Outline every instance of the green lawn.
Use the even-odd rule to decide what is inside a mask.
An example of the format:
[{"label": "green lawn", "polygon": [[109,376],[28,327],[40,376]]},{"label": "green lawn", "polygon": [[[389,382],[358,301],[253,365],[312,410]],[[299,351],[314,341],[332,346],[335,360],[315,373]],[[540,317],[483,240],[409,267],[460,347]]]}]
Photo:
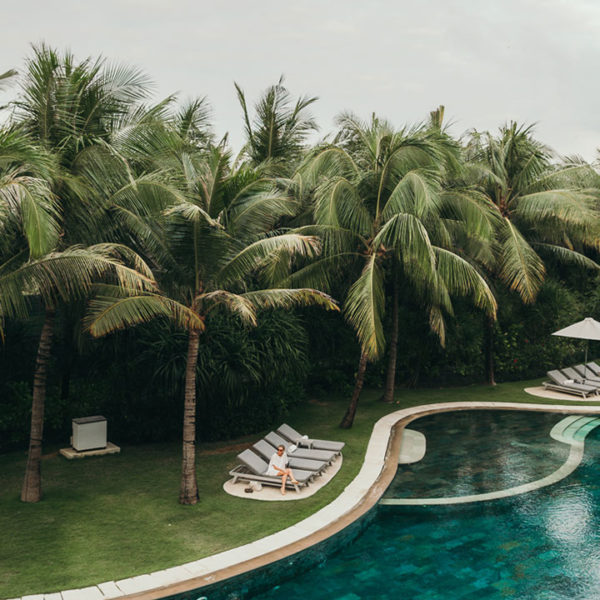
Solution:
[{"label": "green lawn", "polygon": [[314,400],[298,408],[288,419],[296,428],[316,436],[346,441],[343,467],[333,480],[317,494],[300,502],[266,503],[231,497],[223,492],[222,486],[239,450],[228,446],[255,441],[261,434],[220,444],[199,446],[198,469],[201,500],[196,506],[184,507],[177,504],[180,464],[180,444],[123,445],[121,454],[70,461],[56,454],[57,448],[46,448],[47,455],[43,462],[43,501],[30,506],[19,501],[20,486],[25,464],[25,452],[0,455],[0,529],[3,541],[0,545],[0,598],[68,589],[136,575],[195,560],[254,540],[293,524],[325,505],[340,493],[358,472],[373,424],[380,416],[403,407],[436,402],[477,400],[530,402],[539,400],[524,393],[522,388],[533,383],[521,382],[488,387],[474,386],[461,388],[402,391],[397,393],[397,403],[391,406],[379,402],[380,391],[367,390],[363,393],[354,427],[344,432],[337,427],[345,408],[347,397]]}]

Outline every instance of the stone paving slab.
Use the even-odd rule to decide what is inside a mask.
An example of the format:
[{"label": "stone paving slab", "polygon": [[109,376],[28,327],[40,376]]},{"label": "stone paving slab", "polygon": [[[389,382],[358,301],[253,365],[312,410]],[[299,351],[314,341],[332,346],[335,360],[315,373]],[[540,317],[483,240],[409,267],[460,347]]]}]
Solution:
[{"label": "stone paving slab", "polygon": [[119,589],[114,581],[108,581],[110,582],[105,582],[98,584],[98,587],[103,594],[107,598],[117,598],[123,596],[124,592]]}]

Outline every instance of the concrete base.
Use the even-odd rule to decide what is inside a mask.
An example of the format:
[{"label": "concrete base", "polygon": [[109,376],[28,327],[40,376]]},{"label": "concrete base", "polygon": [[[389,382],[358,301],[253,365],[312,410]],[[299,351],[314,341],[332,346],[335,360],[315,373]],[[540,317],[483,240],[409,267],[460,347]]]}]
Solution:
[{"label": "concrete base", "polygon": [[63,448],[59,450],[59,453],[69,460],[77,458],[83,458],[91,456],[99,456],[120,453],[120,447],[108,441],[106,448],[82,451],[78,451],[71,447],[67,448]]},{"label": "concrete base", "polygon": [[263,485],[261,490],[246,494],[245,489],[250,487],[248,483],[239,481],[233,485],[233,479],[228,480],[223,486],[224,491],[233,496],[255,500],[272,501],[282,501],[299,500],[313,495],[331,480],[335,476],[342,466],[342,457],[340,454],[325,471],[307,486],[301,487],[299,492],[292,490],[287,490],[285,495],[282,495],[278,487]]}]

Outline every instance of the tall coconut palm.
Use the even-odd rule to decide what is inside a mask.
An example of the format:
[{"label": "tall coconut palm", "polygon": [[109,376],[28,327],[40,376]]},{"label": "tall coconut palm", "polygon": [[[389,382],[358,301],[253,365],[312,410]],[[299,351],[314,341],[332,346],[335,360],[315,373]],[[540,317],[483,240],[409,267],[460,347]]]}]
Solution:
[{"label": "tall coconut palm", "polygon": [[[89,168],[84,173],[80,163],[98,146],[107,147],[115,126],[133,109],[132,104],[143,98],[146,92],[146,80],[139,72],[124,68],[107,66],[104,61],[88,59],[78,62],[68,52],[62,55],[43,45],[33,48],[33,56],[27,61],[18,98],[13,104],[15,126],[51,155],[55,169],[45,174],[45,182],[60,218],[54,221],[54,246],[46,244],[44,257],[52,256],[53,264],[67,264],[55,258],[65,256],[73,261],[87,261],[87,270],[80,274],[75,269],[72,274],[73,282],[53,294],[37,282],[45,313],[35,370],[30,451],[22,494],[24,501],[40,500],[39,456],[41,448],[46,372],[54,326],[54,319],[57,303],[73,298],[69,290],[89,290],[92,274],[97,278],[116,273],[125,268],[120,257],[125,255],[147,271],[143,263],[127,248],[120,244],[107,246],[107,228],[101,226],[96,218],[105,200],[97,192],[108,188],[107,183],[94,187]],[[99,168],[100,162],[95,160],[97,172],[106,174],[115,170]],[[57,288],[63,287],[64,278],[56,281]],[[136,188],[130,179],[125,189]],[[148,271],[142,277],[148,281]],[[132,197],[125,192],[121,197]]]},{"label": "tall coconut palm", "polygon": [[[492,210],[495,233],[495,260],[486,264],[493,275],[509,289],[517,293],[523,303],[533,303],[547,273],[543,259],[550,256],[559,261],[594,269],[600,268],[595,262],[585,255],[586,248],[598,248],[600,216],[595,193],[585,188],[583,182],[597,176],[588,165],[577,163],[558,165],[552,163],[553,154],[551,150],[533,138],[531,126],[525,127],[513,122],[501,128],[497,137],[489,133],[470,132],[466,146],[466,156],[469,166],[467,182],[476,185],[487,210]],[[488,382],[494,384],[493,350],[493,325],[487,322],[486,362]]]},{"label": "tall coconut palm", "polygon": [[316,123],[307,110],[318,98],[305,96],[298,98],[294,103],[290,93],[284,85],[283,75],[276,84],[269,87],[255,105],[255,114],[253,120],[250,117],[245,94],[237,83],[235,85],[239,101],[243,112],[246,140],[242,155],[248,158],[252,166],[262,166],[269,169],[273,174],[286,175],[292,173],[295,165],[302,155],[307,136],[318,129]]},{"label": "tall coconut palm", "polygon": [[186,182],[187,198],[181,200],[166,212],[166,233],[173,260],[169,264],[163,280],[164,293],[147,294],[124,297],[118,293],[111,295],[106,293],[92,303],[89,321],[91,334],[98,336],[160,316],[173,319],[189,334],[185,381],[183,429],[182,471],[179,501],[183,504],[195,504],[199,498],[195,466],[196,422],[196,373],[199,344],[206,325],[207,316],[214,310],[226,310],[250,324],[256,323],[258,309],[299,304],[316,304],[335,309],[333,301],[324,294],[312,289],[272,289],[269,284],[288,268],[295,255],[312,256],[319,250],[316,238],[291,233],[272,231],[273,224],[283,215],[290,213],[290,202],[267,180],[254,176],[246,169],[230,172],[228,166],[228,155],[221,145],[196,156],[186,154],[182,157],[180,170]]},{"label": "tall coconut palm", "polygon": [[429,313],[430,327],[444,340],[444,313],[452,313],[451,294],[471,295],[475,304],[494,315],[496,304],[487,284],[469,262],[453,251],[454,230],[465,225],[452,215],[443,199],[440,184],[440,167],[447,149],[442,145],[448,141],[422,127],[397,131],[388,123],[373,117],[370,123],[364,123],[352,115],[342,115],[336,144],[319,149],[310,159],[304,177],[314,183],[314,220],[324,237],[324,258],[303,270],[302,276],[314,275],[318,282],[325,273],[324,286],[343,265],[346,273],[353,273],[344,305],[345,317],[357,332],[361,353],[355,387],[348,409],[341,423],[344,429],[352,425],[364,379],[367,363],[380,357],[387,341],[382,323],[385,306],[385,277],[391,273],[402,278],[422,300]]}]

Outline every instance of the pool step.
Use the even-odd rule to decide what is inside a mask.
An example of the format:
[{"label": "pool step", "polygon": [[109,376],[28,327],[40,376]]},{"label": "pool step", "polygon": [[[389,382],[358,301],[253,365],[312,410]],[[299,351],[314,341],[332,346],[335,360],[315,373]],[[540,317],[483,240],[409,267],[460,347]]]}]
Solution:
[{"label": "pool step", "polygon": [[587,434],[600,425],[600,418],[580,415],[572,415],[563,419],[552,428],[550,435],[555,440],[571,445],[575,443],[583,443]]}]

